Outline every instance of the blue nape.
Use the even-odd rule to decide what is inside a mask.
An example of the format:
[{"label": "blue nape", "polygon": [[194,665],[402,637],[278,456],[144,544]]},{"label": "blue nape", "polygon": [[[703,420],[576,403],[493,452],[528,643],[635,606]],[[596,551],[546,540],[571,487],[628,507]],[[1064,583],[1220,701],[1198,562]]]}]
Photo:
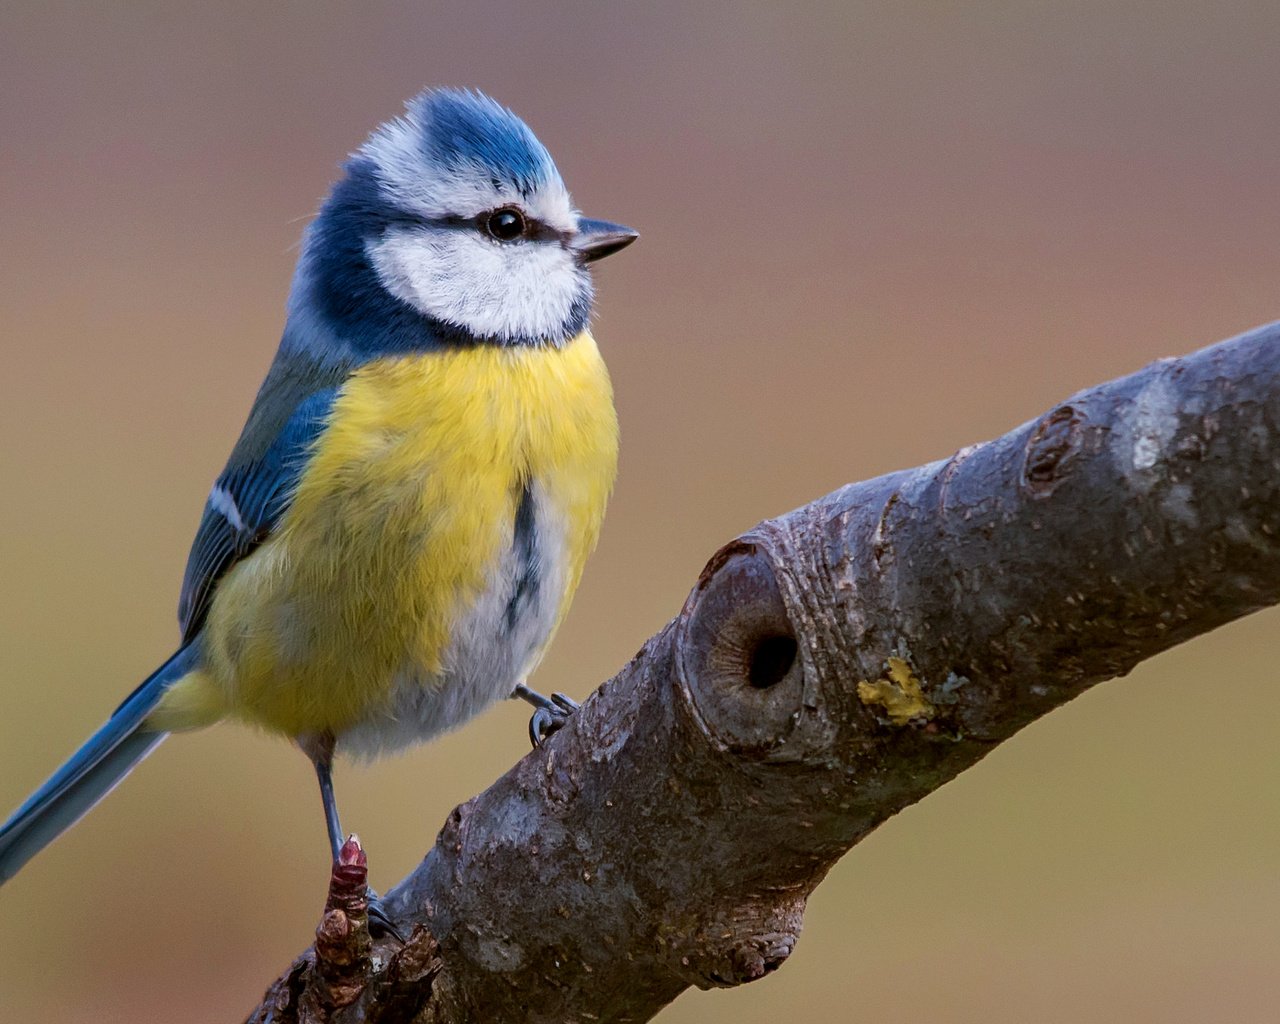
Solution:
[{"label": "blue nape", "polygon": [[334,187],[306,238],[304,295],[298,296],[322,319],[324,327],[349,348],[358,361],[384,355],[432,350],[447,346],[475,344],[477,340],[464,331],[424,315],[386,291],[366,253],[366,240],[379,237],[392,225],[416,222],[414,218],[395,207],[384,195],[371,159],[354,156],[345,167],[346,175]]}]

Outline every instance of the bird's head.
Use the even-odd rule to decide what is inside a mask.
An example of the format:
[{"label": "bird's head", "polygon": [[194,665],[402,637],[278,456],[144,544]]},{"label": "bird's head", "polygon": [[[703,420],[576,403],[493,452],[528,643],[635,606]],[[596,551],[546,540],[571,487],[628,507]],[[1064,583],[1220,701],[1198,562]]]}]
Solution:
[{"label": "bird's head", "polygon": [[582,217],[574,207],[548,151],[520,119],[496,102],[477,92],[439,90],[425,92],[408,103],[404,115],[379,127],[353,156],[306,238],[293,304],[307,303],[341,339],[356,346],[414,347],[414,337],[426,330],[446,339],[488,341],[506,345],[563,343],[587,326],[593,289],[588,264],[626,246],[638,236],[630,228]]}]

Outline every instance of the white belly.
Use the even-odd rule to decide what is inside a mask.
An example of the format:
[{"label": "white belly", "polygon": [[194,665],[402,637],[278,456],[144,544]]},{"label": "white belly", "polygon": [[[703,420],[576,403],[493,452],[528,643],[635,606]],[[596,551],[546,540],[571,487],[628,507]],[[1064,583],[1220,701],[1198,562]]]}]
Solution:
[{"label": "white belly", "polygon": [[388,699],[380,708],[337,737],[338,751],[360,758],[370,758],[420,742],[458,726],[494,702],[510,696],[515,686],[534,670],[556,626],[567,582],[567,552],[564,520],[535,482],[525,489],[509,538],[491,569],[488,586],[470,606],[459,610],[451,626],[440,672],[434,673],[408,661],[398,676]]}]

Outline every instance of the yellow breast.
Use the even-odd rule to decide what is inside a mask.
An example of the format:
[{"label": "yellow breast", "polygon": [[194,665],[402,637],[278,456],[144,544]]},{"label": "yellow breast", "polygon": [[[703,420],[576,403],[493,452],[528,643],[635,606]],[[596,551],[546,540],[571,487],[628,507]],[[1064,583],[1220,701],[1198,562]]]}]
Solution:
[{"label": "yellow breast", "polygon": [[576,588],[587,556],[596,542],[616,468],[617,428],[609,379],[593,338],[585,332],[560,349],[480,347],[379,360],[361,368],[344,386],[278,533],[220,582],[206,632],[204,703],[213,698],[228,713],[291,735],[322,731],[339,732],[382,708],[408,662],[427,676],[441,671],[453,628],[489,587],[502,552],[510,550],[517,503],[532,482],[559,519],[563,536],[557,623]]}]

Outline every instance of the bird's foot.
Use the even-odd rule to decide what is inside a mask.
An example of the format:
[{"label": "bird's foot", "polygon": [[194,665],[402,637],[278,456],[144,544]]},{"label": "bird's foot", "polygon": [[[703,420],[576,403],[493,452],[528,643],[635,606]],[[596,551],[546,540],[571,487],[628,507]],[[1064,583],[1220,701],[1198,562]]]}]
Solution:
[{"label": "bird's foot", "polygon": [[371,936],[376,939],[389,935],[404,946],[406,940],[396,927],[389,914],[382,899],[371,887],[366,887],[368,922]]},{"label": "bird's foot", "polygon": [[334,865],[330,891],[330,904],[340,901],[348,918],[357,917],[362,908],[367,919],[370,936],[374,939],[389,935],[404,945],[405,940],[394,924],[383,901],[367,882],[367,860],[357,835],[351,834],[341,847]]},{"label": "bird's foot", "polygon": [[520,682],[513,692],[513,697],[524,700],[533,706],[535,710],[529,721],[529,735],[532,746],[538,748],[567,722],[569,716],[579,709],[579,704],[563,693],[555,692],[548,698]]},{"label": "bird's foot", "polygon": [[538,707],[531,716],[529,724],[529,737],[534,748],[538,748],[553,734],[566,724],[570,715],[579,710],[579,704],[564,694],[556,692],[552,694],[550,706]]}]

